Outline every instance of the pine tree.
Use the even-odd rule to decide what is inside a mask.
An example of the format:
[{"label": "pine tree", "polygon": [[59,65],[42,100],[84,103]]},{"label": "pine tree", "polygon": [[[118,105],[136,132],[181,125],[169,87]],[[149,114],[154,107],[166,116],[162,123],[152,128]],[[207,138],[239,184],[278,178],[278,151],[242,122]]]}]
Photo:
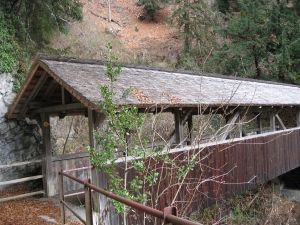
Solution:
[{"label": "pine tree", "polygon": [[54,32],[58,30],[62,32],[67,32],[67,26],[71,19],[82,20],[82,5],[79,0],[42,0],[44,1],[36,0],[16,0],[12,1],[0,0],[0,8],[4,15],[5,19],[13,24],[14,28],[17,32],[15,32],[15,36],[20,44],[27,47],[30,46],[37,50],[49,43],[49,39],[53,36]]},{"label": "pine tree", "polygon": [[300,2],[298,1],[289,2],[283,1],[277,1],[273,2],[272,9],[269,15],[270,20],[269,20],[267,25],[271,32],[270,37],[270,41],[268,44],[269,57],[273,75],[276,80],[283,82],[287,82],[296,84],[300,84],[300,36]]},{"label": "pine tree", "polygon": [[169,3],[169,0],[139,0],[136,4],[136,6],[144,6],[144,8],[143,9],[146,15],[150,16],[150,17],[153,22],[154,18],[154,15],[155,11],[162,9],[162,6],[165,4]]},{"label": "pine tree", "polygon": [[235,9],[238,10],[229,15],[227,14],[223,17],[228,21],[227,26],[221,27],[217,30],[220,36],[224,38],[224,42],[221,49],[214,53],[214,59],[216,72],[223,74],[237,75],[236,73],[239,72],[238,75],[243,77],[247,76],[255,78],[261,78],[262,69],[262,65],[267,54],[266,48],[266,44],[268,40],[268,32],[263,25],[268,18],[265,10],[262,6],[261,1],[253,1],[247,0],[247,1],[238,1],[240,7]]},{"label": "pine tree", "polygon": [[292,1],[274,0],[270,1],[262,0],[248,0],[226,1],[219,0],[219,8],[222,2],[229,3],[229,5],[220,9],[223,14],[223,20],[225,25],[217,29],[218,33],[223,39],[223,43],[220,49],[214,52],[212,60],[207,66],[207,70],[218,73],[263,79],[300,84],[299,72],[300,66],[299,62],[300,58],[300,42],[299,35],[300,29],[299,22],[299,1]]},{"label": "pine tree", "polygon": [[195,67],[201,67],[207,56],[211,50],[216,44],[216,39],[215,34],[213,28],[216,24],[216,14],[213,12],[211,7],[203,0],[175,0],[176,8],[168,20],[172,25],[176,26],[178,31],[180,35],[184,40],[184,56],[181,62],[181,67],[185,69],[195,69]]}]

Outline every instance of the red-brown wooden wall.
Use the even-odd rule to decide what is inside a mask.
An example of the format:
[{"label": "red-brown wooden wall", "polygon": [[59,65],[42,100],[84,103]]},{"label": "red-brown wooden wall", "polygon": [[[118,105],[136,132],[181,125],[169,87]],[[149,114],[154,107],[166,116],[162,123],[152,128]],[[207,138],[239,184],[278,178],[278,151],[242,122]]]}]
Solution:
[{"label": "red-brown wooden wall", "polygon": [[[190,213],[204,207],[210,206],[214,204],[222,198],[228,198],[246,191],[258,185],[266,182],[299,166],[300,160],[300,129],[292,129],[269,134],[264,134],[210,146],[194,150],[195,155],[201,150],[199,157],[201,160],[201,165],[197,165],[194,169],[189,172],[176,200],[175,205],[178,207],[180,216],[186,209],[186,213]],[[152,194],[152,202],[148,200],[147,204],[161,210],[165,207],[170,206],[171,201],[174,197],[179,185],[170,186],[170,179],[161,179],[161,183],[157,183],[148,189]],[[162,160],[156,163],[151,159],[145,161],[145,164],[153,167],[153,170],[157,171],[164,176],[171,173]],[[178,161],[181,165],[186,164],[184,157],[191,156],[191,151],[187,150],[169,153],[169,157],[173,160]],[[207,181],[200,185],[193,184],[194,179],[201,181],[208,178],[213,178],[219,176],[215,181]],[[157,203],[153,204],[157,191],[160,193],[165,189],[164,194],[159,197]],[[131,170],[128,175],[129,182],[136,174],[135,170]],[[188,205],[185,201],[189,201],[194,194],[190,194],[195,190],[192,204]],[[129,218],[133,225],[137,215]],[[120,173],[125,174],[122,170],[122,164],[120,164]],[[154,224],[153,220],[149,218],[149,224]],[[173,170],[175,176],[179,171]]]}]

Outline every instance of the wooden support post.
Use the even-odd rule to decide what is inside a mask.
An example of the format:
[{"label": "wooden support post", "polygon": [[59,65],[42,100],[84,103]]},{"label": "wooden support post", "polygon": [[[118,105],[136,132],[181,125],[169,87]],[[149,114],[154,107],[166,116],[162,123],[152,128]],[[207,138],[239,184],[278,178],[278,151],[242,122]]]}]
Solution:
[{"label": "wooden support post", "polygon": [[[176,127],[183,127],[182,128],[182,141],[183,139],[183,129],[184,125],[188,119],[188,118],[192,116],[192,114],[193,108],[190,109],[184,113],[179,113],[183,111],[181,110],[177,110],[178,112],[177,118],[176,120],[176,115],[175,110],[173,111],[174,115],[175,125],[175,129],[171,132],[170,137],[168,143],[168,145],[172,145],[172,144],[174,140],[177,136],[176,135]],[[177,119],[181,123],[176,124]],[[176,140],[176,144],[178,144],[182,142],[181,141],[178,143]],[[192,123],[191,125],[190,123],[190,127],[192,127]],[[177,129],[180,130],[179,128]],[[189,122],[191,123],[191,121]],[[184,115],[181,115],[182,114]]]},{"label": "wooden support post", "polygon": [[[96,140],[94,134],[94,130],[97,130],[102,124],[105,120],[105,116],[104,114],[100,114],[95,111],[88,109],[88,117],[89,133],[89,137],[90,147],[91,147],[100,151],[99,146],[97,146]],[[93,200],[94,198],[93,204],[94,210],[97,214],[95,220],[100,220],[101,216],[103,216],[107,205],[108,205],[108,201],[107,197],[103,195],[99,195],[99,193],[94,192],[92,196]],[[103,189],[106,189],[108,185],[107,182],[108,180],[104,173],[95,169],[93,169],[92,172],[92,184]],[[109,214],[113,212],[108,212],[105,218],[103,218],[102,222],[106,224],[106,220],[109,218]]]},{"label": "wooden support post", "polygon": [[298,106],[296,110],[296,115],[297,127],[300,127],[300,107]]},{"label": "wooden support post", "polygon": [[182,145],[183,139],[183,124],[181,120],[181,114],[182,110],[176,109],[174,111],[175,127],[175,140],[177,145]]},{"label": "wooden support post", "polygon": [[194,140],[193,131],[193,117],[191,114],[188,118],[188,128],[189,138],[190,140],[188,144],[190,145],[192,144]]},{"label": "wooden support post", "polygon": [[52,154],[51,141],[50,126],[50,122],[49,113],[42,113],[41,116],[41,127],[43,135],[43,165],[42,169],[43,173],[43,184],[45,192],[45,196],[48,197],[55,195],[55,190],[53,180],[53,173]]},{"label": "wooden support post", "polygon": [[61,219],[61,223],[64,224],[66,223],[65,212],[65,206],[62,201],[65,201],[64,194],[63,176],[63,175],[59,173],[59,189],[60,199],[60,203]]},{"label": "wooden support post", "polygon": [[237,137],[240,138],[243,136],[243,132],[242,121],[242,115],[240,114],[238,118],[238,132]]},{"label": "wooden support post", "polygon": [[[92,207],[91,190],[89,187],[85,186],[84,186],[85,198],[85,203],[86,219],[86,225],[93,225]],[[90,179],[87,179],[83,182],[87,183],[90,183]]]},{"label": "wooden support post", "polygon": [[89,136],[89,144],[91,148],[95,148],[96,145],[95,140],[94,133],[93,133],[95,128],[94,126],[95,120],[94,122],[93,111],[89,109],[88,110],[88,120]]},{"label": "wooden support post", "polygon": [[270,119],[270,132],[272,132],[276,130],[275,121],[275,112],[273,108],[272,108],[270,112],[269,111]]},{"label": "wooden support post", "polygon": [[260,134],[262,133],[262,126],[261,113],[263,112],[260,112],[257,117],[257,121],[258,129],[257,133]]}]

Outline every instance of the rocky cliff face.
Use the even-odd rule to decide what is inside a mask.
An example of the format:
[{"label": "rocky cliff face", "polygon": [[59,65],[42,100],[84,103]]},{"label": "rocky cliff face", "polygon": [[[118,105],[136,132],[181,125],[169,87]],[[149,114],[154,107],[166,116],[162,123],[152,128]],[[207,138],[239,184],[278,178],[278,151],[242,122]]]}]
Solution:
[{"label": "rocky cliff face", "polygon": [[[41,133],[39,128],[35,121],[31,121],[27,119],[21,121],[13,120],[6,120],[5,115],[16,94],[12,92],[13,80],[11,74],[5,73],[0,75],[0,166],[20,162],[41,158],[42,146],[42,142]],[[33,175],[41,174],[41,164],[30,164],[22,166],[0,169],[0,182]],[[4,188],[3,184],[0,189]]]}]

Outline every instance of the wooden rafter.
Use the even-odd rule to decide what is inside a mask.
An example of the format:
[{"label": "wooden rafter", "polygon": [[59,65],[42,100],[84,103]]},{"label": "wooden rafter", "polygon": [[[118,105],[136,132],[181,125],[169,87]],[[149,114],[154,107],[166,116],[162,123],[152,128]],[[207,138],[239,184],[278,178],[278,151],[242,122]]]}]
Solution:
[{"label": "wooden rafter", "polygon": [[44,72],[39,79],[37,83],[33,89],[23,105],[17,118],[19,120],[23,118],[28,108],[28,103],[35,98],[38,92],[41,88],[44,83],[48,77],[47,73],[45,72]]},{"label": "wooden rafter", "polygon": [[60,112],[68,110],[76,110],[83,109],[87,108],[81,103],[72,103],[70,104],[62,105],[58,105],[50,107],[34,109],[31,113],[31,118],[34,118],[35,115],[39,113],[49,113]]},{"label": "wooden rafter", "polygon": [[57,80],[52,79],[47,89],[43,95],[41,99],[42,102],[48,101],[49,99],[52,95],[59,84],[55,81]]}]

